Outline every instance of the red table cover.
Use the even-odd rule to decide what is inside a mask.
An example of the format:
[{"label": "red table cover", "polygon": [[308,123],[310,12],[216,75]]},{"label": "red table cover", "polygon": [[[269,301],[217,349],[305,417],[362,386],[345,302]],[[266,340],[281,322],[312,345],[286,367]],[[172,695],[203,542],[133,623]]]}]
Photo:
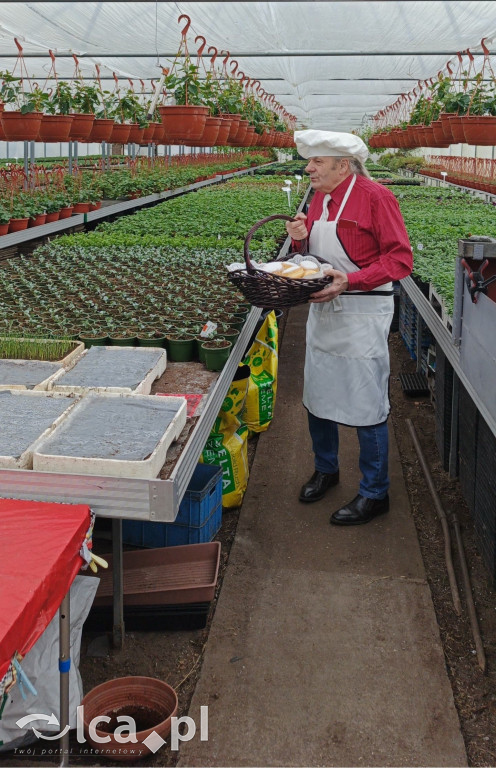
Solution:
[{"label": "red table cover", "polygon": [[90,524],[91,516],[89,506],[14,500],[0,500],[0,682],[4,676],[16,651],[24,656],[32,647],[52,619],[84,561],[80,557],[79,552]]}]

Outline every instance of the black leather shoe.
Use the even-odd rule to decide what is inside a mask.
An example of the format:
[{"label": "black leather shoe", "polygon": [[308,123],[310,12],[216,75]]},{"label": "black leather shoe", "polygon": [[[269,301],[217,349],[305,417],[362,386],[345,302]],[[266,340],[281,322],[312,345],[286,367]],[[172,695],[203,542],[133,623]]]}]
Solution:
[{"label": "black leather shoe", "polygon": [[339,481],[339,470],[334,473],[324,473],[317,471],[315,471],[309,481],[302,486],[299,497],[299,500],[306,503],[314,502],[323,498],[328,488],[336,485]]},{"label": "black leather shoe", "polygon": [[367,523],[377,516],[389,510],[389,499],[388,495],[382,499],[376,500],[357,495],[353,500],[333,514],[330,519],[330,524],[343,525],[357,525]]}]

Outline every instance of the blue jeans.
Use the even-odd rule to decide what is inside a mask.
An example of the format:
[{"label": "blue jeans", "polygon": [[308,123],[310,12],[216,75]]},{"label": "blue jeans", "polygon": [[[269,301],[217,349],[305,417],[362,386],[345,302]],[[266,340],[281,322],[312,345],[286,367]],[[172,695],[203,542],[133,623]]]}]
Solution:
[{"label": "blue jeans", "polygon": [[[376,425],[356,428],[360,447],[359,466],[362,476],[360,481],[359,492],[362,496],[373,499],[381,499],[385,497],[389,488],[388,465],[388,427],[386,421]],[[315,469],[324,473],[334,473],[339,469],[338,459],[339,440],[337,422],[317,417],[308,411],[308,419],[313,451],[315,455]]]}]

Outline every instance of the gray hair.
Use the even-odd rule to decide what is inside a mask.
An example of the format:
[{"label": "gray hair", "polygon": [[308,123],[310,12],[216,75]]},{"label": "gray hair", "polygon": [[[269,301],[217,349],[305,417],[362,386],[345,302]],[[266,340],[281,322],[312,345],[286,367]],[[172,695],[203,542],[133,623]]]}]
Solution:
[{"label": "gray hair", "polygon": [[350,165],[350,170],[351,170],[358,175],[360,175],[370,179],[371,177],[363,162],[357,158],[353,157],[349,159]]},{"label": "gray hair", "polygon": [[337,167],[338,162],[344,159],[348,161],[350,172],[363,176],[370,179],[371,177],[363,162],[355,157],[349,156],[345,156],[337,157],[337,156],[333,158],[334,160],[334,167]]}]

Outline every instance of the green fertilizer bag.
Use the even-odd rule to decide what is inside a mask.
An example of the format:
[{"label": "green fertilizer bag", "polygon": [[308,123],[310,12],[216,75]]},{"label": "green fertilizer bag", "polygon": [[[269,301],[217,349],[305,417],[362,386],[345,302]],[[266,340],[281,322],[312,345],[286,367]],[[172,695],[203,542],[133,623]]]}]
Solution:
[{"label": "green fertilizer bag", "polygon": [[241,413],[242,422],[246,425],[251,433],[258,433],[266,430],[272,421],[275,404],[277,385],[278,355],[278,329],[275,312],[271,311],[266,317],[248,353],[243,362],[250,366],[251,373],[245,405]]},{"label": "green fertilizer bag", "polygon": [[201,461],[207,464],[221,466],[223,471],[223,486],[222,505],[226,508],[238,507],[241,503],[247,486],[249,474],[247,448],[247,442],[249,435],[249,430],[241,423],[240,416],[246,399],[250,377],[250,368],[245,365],[240,365],[226,395],[223,404],[202,452]]}]

